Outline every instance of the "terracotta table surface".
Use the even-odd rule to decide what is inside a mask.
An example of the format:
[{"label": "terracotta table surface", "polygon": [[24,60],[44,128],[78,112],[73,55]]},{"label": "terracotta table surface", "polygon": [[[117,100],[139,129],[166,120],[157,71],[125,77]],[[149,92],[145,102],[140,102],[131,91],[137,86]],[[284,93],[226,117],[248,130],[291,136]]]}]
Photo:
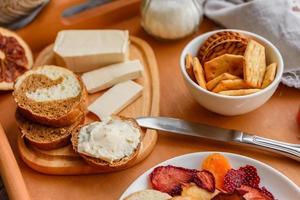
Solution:
[{"label": "terracotta table surface", "polygon": [[[300,132],[296,122],[296,115],[298,111],[300,99],[300,91],[280,85],[273,97],[265,104],[260,108],[253,112],[241,116],[231,117],[221,116],[208,111],[202,107],[194,100],[187,90],[183,82],[179,68],[179,59],[181,51],[186,44],[195,36],[204,32],[214,29],[215,25],[208,20],[204,20],[198,32],[194,35],[181,40],[169,42],[158,41],[147,35],[140,26],[140,17],[137,16],[125,21],[117,23],[106,28],[111,28],[128,29],[132,35],[135,35],[147,41],[152,47],[155,53],[157,60],[160,74],[161,88],[161,102],[160,106],[161,110],[161,116],[167,116],[176,117],[217,126],[226,128],[237,129],[250,133],[254,133],[258,135],[288,142],[300,143]],[[117,199],[130,183],[149,168],[167,159],[180,155],[193,152],[204,151],[223,151],[236,153],[254,158],[267,164],[280,171],[287,176],[300,187],[300,176],[296,175],[300,170],[300,164],[294,160],[265,151],[218,142],[188,137],[179,136],[172,134],[159,132],[159,138],[156,146],[151,155],[143,162],[129,169],[119,172],[107,174],[80,176],[50,176],[40,174],[30,169],[17,157],[20,167],[32,199],[64,199],[67,197],[70,199],[84,199],[85,195],[94,197],[89,199]],[[15,136],[9,133],[17,132],[14,121],[14,109],[10,106],[13,101],[9,93],[0,94],[0,121],[4,128],[15,151],[16,145]]]}]

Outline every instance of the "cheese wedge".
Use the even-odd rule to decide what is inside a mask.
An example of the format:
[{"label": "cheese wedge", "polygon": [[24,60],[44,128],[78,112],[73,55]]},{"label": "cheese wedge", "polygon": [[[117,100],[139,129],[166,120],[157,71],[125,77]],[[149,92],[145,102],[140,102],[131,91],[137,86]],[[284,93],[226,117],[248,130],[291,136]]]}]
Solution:
[{"label": "cheese wedge", "polygon": [[75,72],[85,72],[93,70],[103,66],[124,61],[127,60],[129,52],[129,36],[128,31],[118,30],[64,30],[59,32],[56,38],[53,50],[54,51],[57,64],[61,66],[64,66]]},{"label": "cheese wedge", "polygon": [[88,106],[88,110],[93,113],[95,114],[102,120],[112,115],[116,114],[130,104],[139,97],[142,93],[143,87],[140,85],[130,80],[115,85],[107,91],[90,105]]},{"label": "cheese wedge", "polygon": [[109,66],[94,70],[89,72],[83,73],[81,77],[89,93],[94,93],[103,90],[112,86],[118,83],[138,78],[142,75],[143,67],[140,61],[139,60],[135,60],[133,61],[128,61],[121,63],[110,65]]}]

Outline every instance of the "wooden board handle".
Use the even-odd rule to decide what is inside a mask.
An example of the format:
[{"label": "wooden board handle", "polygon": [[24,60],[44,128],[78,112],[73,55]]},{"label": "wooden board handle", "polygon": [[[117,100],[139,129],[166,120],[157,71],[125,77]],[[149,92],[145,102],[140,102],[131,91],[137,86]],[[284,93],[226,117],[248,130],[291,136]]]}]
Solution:
[{"label": "wooden board handle", "polygon": [[0,144],[0,173],[5,186],[9,196],[11,200],[30,200],[29,194],[22,175],[19,168],[16,160],[13,153],[1,124],[0,125],[0,139],[1,137]]}]

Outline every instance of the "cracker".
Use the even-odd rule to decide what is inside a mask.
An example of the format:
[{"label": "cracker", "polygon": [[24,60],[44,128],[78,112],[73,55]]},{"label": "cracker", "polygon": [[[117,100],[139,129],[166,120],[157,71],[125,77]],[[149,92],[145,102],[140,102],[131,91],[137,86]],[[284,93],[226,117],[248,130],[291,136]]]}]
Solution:
[{"label": "cracker", "polygon": [[245,57],[244,78],[247,83],[252,86],[258,88],[260,88],[263,80],[266,68],[265,47],[253,40],[249,40],[248,44],[244,55]]},{"label": "cracker", "polygon": [[243,75],[243,71],[244,61],[245,63],[244,57],[240,55],[224,54],[209,61],[204,64],[205,74],[206,80],[209,81],[226,72],[227,72],[233,75],[242,77]]},{"label": "cracker", "polygon": [[185,68],[187,72],[187,73],[192,80],[194,81],[196,80],[195,77],[193,69],[193,56],[191,54],[187,54],[185,58]]},{"label": "cracker", "polygon": [[274,63],[270,64],[270,65],[266,67],[266,71],[264,77],[261,88],[265,88],[272,83],[275,78],[276,73],[277,63]]},{"label": "cracker", "polygon": [[204,43],[203,43],[199,49],[198,54],[199,61],[202,61],[202,58],[207,49],[212,45],[216,43],[216,41],[220,40],[220,38],[224,38],[225,37],[227,38],[231,36],[236,36],[236,37],[240,36],[240,34],[236,32],[228,31],[220,31],[222,32],[218,32],[208,37]]},{"label": "cracker", "polygon": [[212,90],[220,81],[224,80],[228,80],[239,79],[239,77],[228,73],[224,73],[220,75],[213,79],[208,82],[207,81],[206,87],[208,90]]},{"label": "cracker", "polygon": [[241,96],[250,94],[255,93],[261,90],[259,89],[241,89],[237,90],[232,90],[222,91],[218,93],[221,94],[231,96]]},{"label": "cracker", "polygon": [[232,80],[224,80],[220,81],[212,91],[213,92],[217,93],[222,91],[229,90],[247,89],[249,88],[249,87],[246,82],[242,79],[234,79]]},{"label": "cracker", "polygon": [[193,60],[193,69],[195,77],[198,83],[202,88],[206,89],[206,82],[203,68],[199,61],[200,60],[196,57],[194,57]]},{"label": "cracker", "polygon": [[230,54],[239,55],[243,55],[245,51],[247,46],[247,42],[245,41],[238,40],[234,39],[229,39],[231,40],[226,40],[218,43],[212,47],[208,49],[204,56],[203,55],[202,63],[204,63],[224,54]]}]

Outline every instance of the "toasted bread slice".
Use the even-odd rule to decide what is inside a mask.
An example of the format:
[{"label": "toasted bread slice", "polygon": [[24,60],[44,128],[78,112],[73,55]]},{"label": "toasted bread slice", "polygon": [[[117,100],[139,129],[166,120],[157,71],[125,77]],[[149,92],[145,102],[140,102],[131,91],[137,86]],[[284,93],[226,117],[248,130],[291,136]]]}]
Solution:
[{"label": "toasted bread slice", "polygon": [[16,111],[16,118],[17,124],[23,137],[30,143],[34,146],[39,148],[42,149],[47,150],[56,149],[64,146],[70,143],[70,141],[71,133],[80,125],[84,123],[84,118],[85,114],[83,112],[79,117],[74,123],[69,126],[63,127],[52,127],[32,122],[23,117],[20,113],[18,109]]},{"label": "toasted bread slice", "polygon": [[[112,123],[116,120],[119,120],[123,122],[128,123],[133,127],[137,129],[138,129],[139,135],[139,141],[137,145],[130,154],[120,158],[108,161],[103,158],[104,157],[92,155],[82,151],[82,149],[79,149],[80,144],[79,143],[81,140],[81,147],[87,143],[84,144],[82,143],[87,141],[82,141],[84,137],[84,139],[91,137],[91,133],[88,133],[90,134],[84,136],[80,136],[81,132],[83,129],[88,130],[92,133],[93,130],[98,124],[95,126],[95,122],[81,126],[75,130],[72,134],[71,143],[72,141],[73,148],[87,163],[100,169],[106,170],[117,169],[121,169],[125,168],[135,161],[137,157],[141,144],[142,139],[144,134],[142,130],[138,125],[134,118],[117,117],[116,116],[106,121],[108,122],[96,122],[96,123],[100,123],[105,126],[106,125]],[[101,148],[101,151],[108,152],[112,152],[108,150],[110,149]],[[94,138],[99,136],[92,135],[93,139]],[[95,149],[95,145],[93,147],[89,149]],[[119,141],[117,147],[121,144]],[[97,152],[99,152],[99,149],[97,149]],[[93,123],[93,126],[89,126],[92,125]],[[107,136],[103,137],[106,138]]]},{"label": "toasted bread slice", "polygon": [[72,71],[58,66],[41,66],[43,67],[38,67],[26,72],[18,78],[15,84],[13,93],[14,99],[22,115],[31,121],[46,125],[57,127],[61,127],[68,126],[74,123],[82,113],[86,111],[86,92],[82,82]]},{"label": "toasted bread slice", "polygon": [[124,199],[125,200],[167,200],[172,198],[169,194],[161,192],[156,190],[150,189],[146,189],[144,190],[138,191],[133,193]]}]

